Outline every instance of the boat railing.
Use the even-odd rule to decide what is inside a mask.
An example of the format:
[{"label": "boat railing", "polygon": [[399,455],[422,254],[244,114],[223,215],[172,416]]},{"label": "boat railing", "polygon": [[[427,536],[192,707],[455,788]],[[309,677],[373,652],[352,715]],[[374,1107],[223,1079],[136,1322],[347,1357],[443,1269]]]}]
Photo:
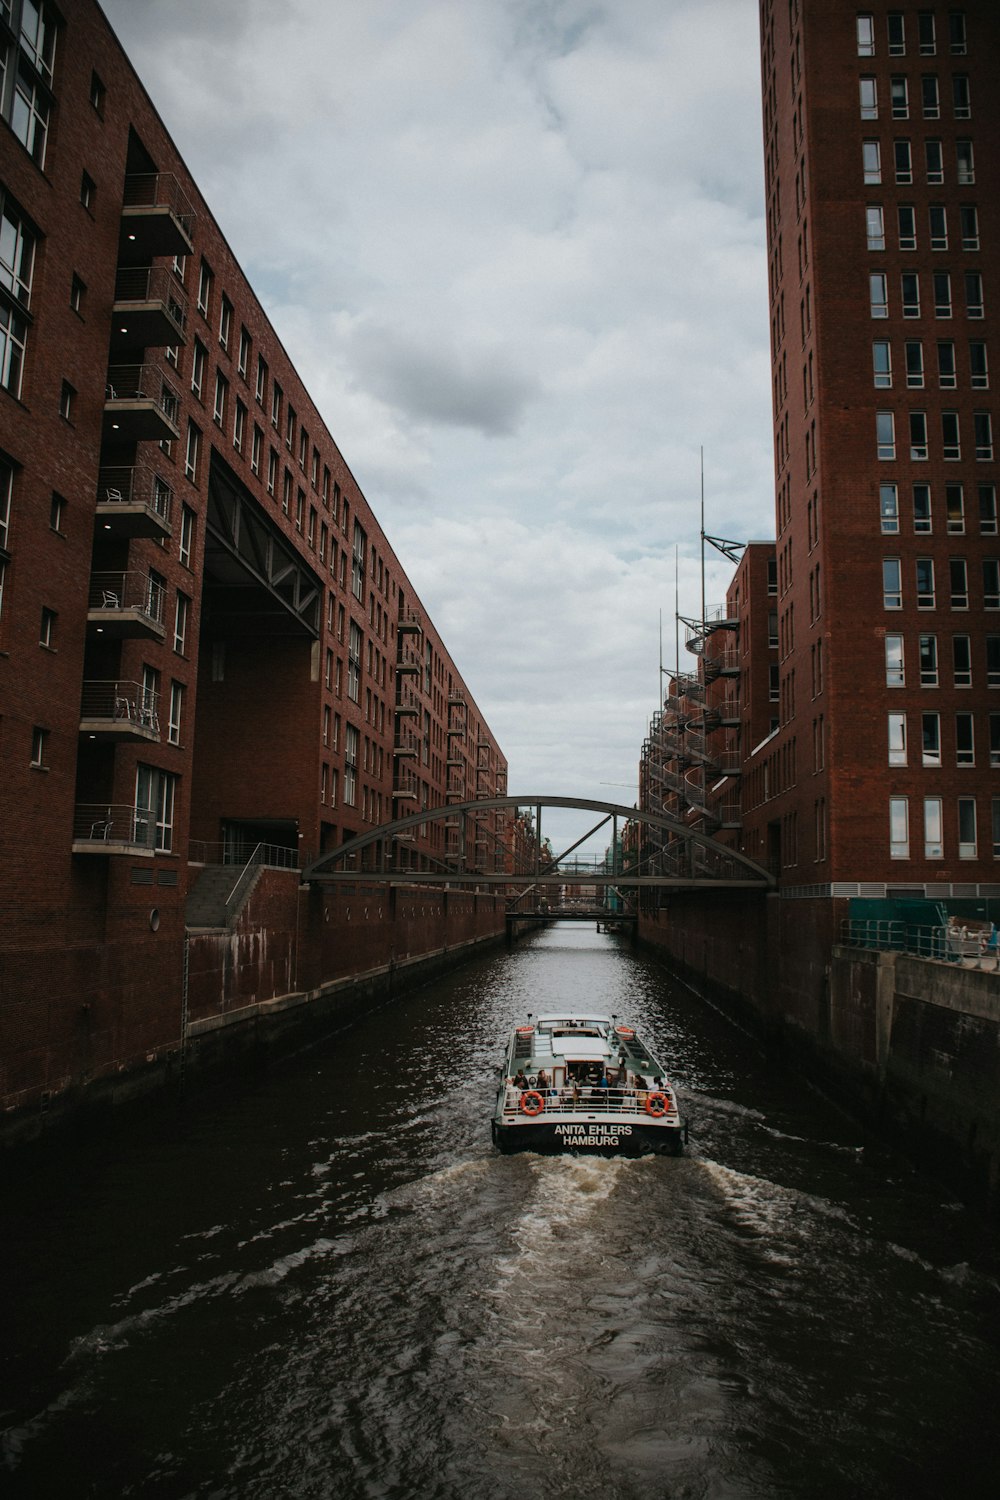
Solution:
[{"label": "boat railing", "polygon": [[[630,1117],[659,1118],[674,1114],[677,1107],[675,1094],[668,1086],[635,1088],[605,1088],[589,1085],[554,1087],[539,1086],[522,1089],[508,1083],[504,1093],[503,1116],[510,1119],[540,1116],[547,1113],[590,1115],[597,1113],[607,1113]],[[647,1109],[650,1098],[661,1095],[667,1108]],[[521,1103],[528,1096],[528,1108]],[[536,1106],[540,1098],[541,1108]]]}]

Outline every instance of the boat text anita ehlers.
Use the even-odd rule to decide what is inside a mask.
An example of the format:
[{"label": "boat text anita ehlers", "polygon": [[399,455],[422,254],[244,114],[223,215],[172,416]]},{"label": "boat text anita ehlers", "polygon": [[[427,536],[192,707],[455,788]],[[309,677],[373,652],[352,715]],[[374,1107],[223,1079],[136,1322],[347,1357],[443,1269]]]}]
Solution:
[{"label": "boat text anita ehlers", "polygon": [[680,1154],[687,1139],[687,1126],[679,1114],[676,1095],[660,1063],[632,1027],[618,1023],[616,1017],[576,1013],[546,1014],[515,1028],[508,1044],[492,1123],[492,1140],[501,1151],[580,1152],[634,1156],[653,1152]]}]

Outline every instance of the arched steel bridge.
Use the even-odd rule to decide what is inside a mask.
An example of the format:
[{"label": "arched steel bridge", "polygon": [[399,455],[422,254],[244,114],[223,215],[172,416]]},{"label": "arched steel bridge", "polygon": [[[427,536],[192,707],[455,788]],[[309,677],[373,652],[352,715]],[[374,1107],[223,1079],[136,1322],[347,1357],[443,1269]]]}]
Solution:
[{"label": "arched steel bridge", "polygon": [[[487,889],[504,888],[513,905],[531,892],[574,883],[620,890],[634,898],[643,888],[771,890],[776,886],[775,876],[747,856],[667,815],[603,801],[548,795],[523,795],[480,799],[425,809],[379,826],[320,856],[303,871],[303,881],[321,884],[364,881]],[[555,855],[546,844],[542,813],[548,809],[575,810],[597,814],[597,821],[567,848]],[[590,863],[570,859],[575,851],[610,824],[607,855]],[[440,853],[427,852],[430,839],[413,848],[414,836],[427,834],[433,823],[445,824],[447,849]],[[620,834],[626,825],[637,824],[644,830],[637,847],[625,848]]]}]

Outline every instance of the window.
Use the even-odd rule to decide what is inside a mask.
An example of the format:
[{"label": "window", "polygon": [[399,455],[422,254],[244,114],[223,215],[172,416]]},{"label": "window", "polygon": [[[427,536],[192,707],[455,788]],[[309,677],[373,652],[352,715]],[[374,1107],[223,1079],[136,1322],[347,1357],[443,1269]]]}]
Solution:
[{"label": "window", "polygon": [[902,309],[904,318],[918,318],[920,314],[919,278],[916,273],[907,272],[902,274],[901,280],[902,300]]},{"label": "window", "polygon": [[859,56],[871,56],[875,54],[874,17],[870,14],[858,14],[856,22],[857,52]]},{"label": "window", "polygon": [[957,377],[954,342],[950,341],[938,341],[937,346],[938,370],[939,384],[942,389],[953,389],[957,384]]},{"label": "window", "polygon": [[867,248],[871,251],[880,251],[885,249],[884,217],[882,206],[869,205],[866,209],[866,224]]},{"label": "window", "polygon": [[86,285],[78,275],[74,273],[71,280],[70,306],[73,311],[82,314],[86,289]]},{"label": "window", "polygon": [[909,114],[908,93],[908,86],[906,76],[896,75],[891,78],[890,85],[891,111],[892,117],[898,119],[907,118]]},{"label": "window", "polygon": [[894,859],[904,859],[909,857],[908,821],[908,799],[904,797],[893,797],[889,799],[890,856]]},{"label": "window", "polygon": [[890,687],[901,687],[905,685],[904,647],[903,636],[898,634],[887,634],[885,638],[886,685]]},{"label": "window", "polygon": [[934,314],[936,318],[951,318],[952,314],[951,285],[951,278],[948,272],[936,272],[931,275],[934,299]]},{"label": "window", "polygon": [[924,384],[923,346],[921,340],[907,340],[904,346],[904,350],[906,366],[906,384],[908,388],[922,388]]},{"label": "window", "polygon": [[[22,25],[21,45],[25,55],[20,56],[15,69],[12,64],[10,79],[5,79],[7,47],[0,48],[0,98],[4,114],[17,138],[40,168],[44,168],[49,119],[48,85],[51,81],[50,65],[43,68],[39,63],[36,48],[28,41],[28,27],[24,24],[32,13],[41,26],[41,16],[49,14],[45,9],[29,4],[25,9]],[[54,48],[55,29],[50,17],[48,24],[48,39],[42,39],[42,46]],[[44,84],[36,77],[33,68],[44,73],[46,77]]]},{"label": "window", "polygon": [[184,684],[172,680],[169,700],[168,721],[168,742],[177,746],[180,742],[181,727],[185,692]]},{"label": "window", "polygon": [[57,616],[57,612],[48,607],[41,607],[39,645],[45,648],[55,650],[55,635]]},{"label": "window", "polygon": [[949,50],[954,55],[964,55],[967,50],[966,27],[966,19],[963,11],[953,10],[949,12]]},{"label": "window", "polygon": [[49,734],[48,730],[39,726],[35,726],[32,731],[32,744],[30,765],[32,769],[41,770],[47,769],[46,763]]},{"label": "window", "polygon": [[190,568],[193,545],[195,525],[195,512],[185,504],[182,508],[179,547],[179,561],[184,566]]},{"label": "window", "polygon": [[95,70],[92,74],[89,98],[91,105],[99,115],[103,117],[106,98],[106,87]]},{"label": "window", "polygon": [[935,712],[921,714],[922,739],[921,744],[921,761],[924,766],[937,767],[941,765],[940,715]]},{"label": "window", "polygon": [[223,349],[228,351],[230,341],[233,313],[233,306],[224,294],[221,299],[220,306],[219,341]]},{"label": "window", "polygon": [[870,309],[872,318],[881,319],[888,317],[887,285],[887,276],[883,273],[871,273],[869,277],[870,289]]},{"label": "window", "polygon": [[976,801],[970,797],[960,797],[958,801],[958,853],[960,859],[976,859],[977,852]]},{"label": "window", "polygon": [[355,597],[363,601],[364,593],[363,589],[365,568],[366,536],[364,531],[356,519],[353,532],[352,567],[352,591]]},{"label": "window", "polygon": [[893,484],[880,484],[880,512],[881,530],[883,534],[893,534],[899,532],[899,515],[897,486]]},{"label": "window", "polygon": [[902,603],[901,565],[899,558],[888,558],[883,560],[882,566],[883,582],[883,605],[885,609],[901,609]]},{"label": "window", "polygon": [[974,728],[974,719],[972,713],[962,712],[955,715],[956,765],[960,767],[975,765]]},{"label": "window", "polygon": [[270,448],[267,475],[267,493],[274,498],[276,485],[276,478],[278,466],[278,456],[277,452],[274,448]]},{"label": "window", "polygon": [[943,857],[942,802],[941,797],[925,797],[924,802],[924,854],[926,859],[938,859]]},{"label": "window", "polygon": [[863,120],[872,120],[878,118],[877,85],[874,77],[867,76],[859,79],[860,109],[860,115]]},{"label": "window", "polygon": [[990,713],[989,718],[989,763],[992,768],[1000,767],[1000,713]]},{"label": "window", "polygon": [[912,165],[911,142],[906,139],[897,139],[894,143],[894,157],[895,179],[898,184],[907,184],[912,182]]},{"label": "window", "polygon": [[972,686],[971,638],[967,635],[957,634],[952,637],[953,683],[956,688],[967,688]]},{"label": "window", "polygon": [[980,529],[981,534],[997,534],[997,512],[996,489],[993,483],[978,485],[978,494]]},{"label": "window", "polygon": [[880,143],[876,140],[865,140],[863,144],[863,180],[865,184],[873,185],[881,183]]},{"label": "window", "polygon": [[950,534],[961,534],[965,531],[964,508],[964,496],[963,485],[959,483],[950,483],[945,485],[946,507],[946,531]]},{"label": "window", "polygon": [[894,416],[892,412],[878,412],[876,416],[877,436],[877,453],[880,460],[895,460]]},{"label": "window", "polygon": [[915,208],[911,205],[900,205],[897,210],[899,250],[915,250],[917,246],[916,231],[916,219]]},{"label": "window", "polygon": [[959,417],[958,413],[954,411],[945,411],[941,413],[942,429],[943,456],[946,460],[955,461],[959,460],[961,456]]},{"label": "window", "polygon": [[305,513],[305,495],[303,490],[299,488],[296,494],[295,521],[294,522],[296,530],[301,534],[303,532]]},{"label": "window", "polygon": [[943,150],[941,141],[936,139],[930,139],[925,142],[925,158],[928,184],[939,184],[944,182]]},{"label": "window", "polygon": [[189,421],[188,425],[184,472],[186,478],[193,483],[197,482],[198,467],[200,452],[200,432],[193,422]]},{"label": "window", "polygon": [[251,451],[251,471],[259,477],[260,472],[263,437],[263,432],[259,424],[254,424]]},{"label": "window", "polygon": [[986,640],[986,664],[987,684],[988,688],[1000,688],[1000,635],[987,635]]},{"label": "window", "polygon": [[915,533],[930,533],[932,528],[931,490],[929,485],[923,484],[913,484],[913,505],[914,527]]},{"label": "window", "polygon": [[190,610],[190,599],[178,590],[176,601],[174,629],[173,650],[176,654],[183,656],[186,652],[186,644]]},{"label": "window", "polygon": [[890,12],[887,18],[888,42],[888,51],[891,56],[905,55],[906,48],[905,37],[905,22],[903,14],[899,12]]},{"label": "window", "polygon": [[921,55],[933,55],[936,51],[935,17],[932,11],[920,11],[918,15],[918,49]]},{"label": "window", "polygon": [[953,105],[953,114],[956,119],[967,119],[971,117],[971,96],[969,79],[968,75],[960,74],[954,74],[952,81]]},{"label": "window", "polygon": [[885,340],[874,341],[873,349],[874,384],[876,388],[889,388],[892,384],[891,359],[891,350],[889,341]]},{"label": "window", "polygon": [[925,411],[911,411],[909,415],[910,439],[910,461],[926,461],[928,457],[927,422]]},{"label": "window", "polygon": [[357,801],[357,771],[359,732],[355,726],[348,724],[345,730],[344,767],[344,801],[346,805],[355,806]]},{"label": "window", "polygon": [[1000,609],[1000,560],[987,558],[982,561],[983,593],[983,608],[993,610]]},{"label": "window", "polygon": [[906,715],[902,713],[889,713],[888,718],[888,765],[907,765],[906,733]]},{"label": "window", "polygon": [[286,409],[285,438],[285,446],[288,451],[292,453],[294,442],[296,423],[296,414],[295,410],[289,402]]},{"label": "window", "polygon": [[940,117],[940,99],[938,78],[936,75],[924,74],[921,80],[921,92],[923,117],[929,119]]},{"label": "window", "polygon": [[969,595],[966,559],[952,557],[949,561],[949,584],[950,608],[957,610],[964,610],[969,608]]},{"label": "window", "polygon": [[282,401],[282,389],[276,380],[272,384],[271,417],[271,424],[276,430],[280,430],[280,424]]},{"label": "window", "polygon": [[977,272],[966,272],[964,276],[967,316],[971,319],[980,319],[984,317],[983,287],[981,274]]},{"label": "window", "polygon": [[73,418],[73,411],[76,392],[69,382],[64,380],[61,385],[59,408],[60,416],[65,420],[71,422]]},{"label": "window", "polygon": [[20,396],[28,323],[18,310],[18,305],[27,309],[30,305],[36,238],[27,221],[11,201],[0,194],[0,285],[10,293],[14,306],[0,301],[0,384],[16,397]]},{"label": "window", "polygon": [[958,139],[956,143],[956,156],[958,181],[959,185],[972,185],[975,181],[975,174],[973,144],[970,139]]},{"label": "window", "polygon": [[135,814],[135,841],[159,852],[171,852],[172,842],[175,796],[178,777],[157,768],[139,764],[136,773]]},{"label": "window", "polygon": [[937,251],[947,250],[948,242],[946,206],[942,205],[930,205],[929,210],[930,241],[931,249]]},{"label": "window", "polygon": [[224,426],[228,391],[228,382],[221,370],[217,370],[215,388],[213,419],[218,426]]},{"label": "window", "polygon": [[242,453],[245,437],[247,409],[241,400],[237,399],[235,405],[233,443],[235,450]]},{"label": "window", "polygon": [[50,501],[50,516],[49,521],[50,529],[57,533],[61,533],[63,529],[63,521],[66,503],[63,497],[54,491]]},{"label": "window", "polygon": [[213,278],[213,274],[206,261],[202,259],[200,267],[197,301],[197,308],[200,313],[207,318],[209,310]]},{"label": "window", "polygon": [[938,687],[938,667],[937,637],[933,635],[920,635],[918,645],[920,686],[925,687]]},{"label": "window", "polygon": [[987,388],[989,384],[987,357],[987,347],[984,341],[970,341],[969,347],[970,363],[970,381],[972,388],[977,389]]},{"label": "window", "polygon": [[975,456],[978,461],[988,461],[993,459],[993,446],[991,413],[983,411],[976,411],[973,416],[974,430]]},{"label": "window", "polygon": [[980,247],[978,216],[978,211],[975,205],[964,204],[959,206],[959,216],[962,244],[963,250],[977,251]]},{"label": "window", "polygon": [[935,607],[935,597],[934,564],[932,559],[922,558],[916,560],[915,567],[917,604],[918,609],[931,609]]},{"label": "window", "polygon": [[238,360],[238,371],[241,376],[246,377],[251,350],[252,340],[245,326],[241,326]]},{"label": "window", "polygon": [[255,391],[255,400],[263,406],[265,400],[266,392],[268,366],[262,355],[258,355]]},{"label": "window", "polygon": [[202,399],[202,394],[207,354],[205,347],[196,337],[193,345],[192,358],[191,389],[198,399]]},{"label": "window", "polygon": [[349,628],[348,661],[348,697],[357,704],[360,700],[360,680],[363,638],[361,630],[358,624],[352,621]]}]

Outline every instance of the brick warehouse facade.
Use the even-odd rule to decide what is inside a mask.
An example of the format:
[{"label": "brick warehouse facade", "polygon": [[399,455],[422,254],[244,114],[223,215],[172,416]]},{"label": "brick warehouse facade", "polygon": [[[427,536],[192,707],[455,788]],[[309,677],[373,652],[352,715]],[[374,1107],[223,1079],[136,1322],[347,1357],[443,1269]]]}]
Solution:
[{"label": "brick warehouse facade", "polygon": [[[318,991],[330,980],[504,929],[493,898],[419,898],[391,911],[301,893],[295,866],[402,812],[506,792],[506,764],[498,745],[98,6],[90,0],[0,6],[0,199],[0,787],[0,1097],[9,1116],[174,1056],[189,1024]],[[264,866],[223,923],[190,905],[210,866],[239,866],[255,849]],[[455,830],[433,825],[399,856],[420,869],[444,851]],[[188,996],[191,922],[199,924],[197,983]]]},{"label": "brick warehouse facade", "polygon": [[660,783],[687,821],[736,843],[779,875],[778,895],[737,908],[690,897],[648,914],[641,930],[685,965],[750,998],[759,1014],[815,1040],[831,1035],[830,956],[853,898],[974,902],[995,914],[1000,893],[1000,536],[992,336],[1000,289],[1000,209],[995,71],[1000,51],[1000,9],[990,0],[955,5],[843,4],[841,0],[760,0],[761,54],[776,490],[776,543],[747,547],[723,607],[691,631],[694,670],[678,678],[644,745],[641,780]]}]

